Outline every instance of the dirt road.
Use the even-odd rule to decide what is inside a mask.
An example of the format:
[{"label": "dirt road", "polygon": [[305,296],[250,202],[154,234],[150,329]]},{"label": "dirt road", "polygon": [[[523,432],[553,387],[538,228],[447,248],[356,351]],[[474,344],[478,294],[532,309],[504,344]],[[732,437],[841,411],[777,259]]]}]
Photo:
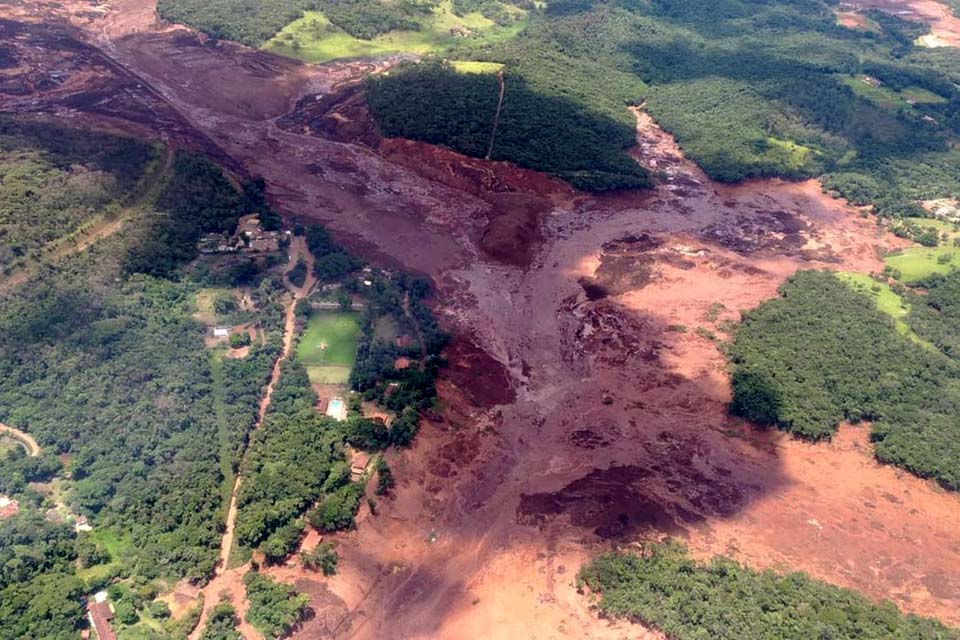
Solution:
[{"label": "dirt road", "polygon": [[[66,82],[78,107],[64,106],[62,94],[4,98],[18,109],[40,108],[85,122],[130,122],[148,104],[168,136],[196,130],[196,140],[266,181],[272,202],[288,214],[319,221],[366,258],[426,274],[437,284],[437,312],[455,336],[440,383],[442,415],[425,422],[413,449],[388,454],[400,486],[373,517],[363,508],[357,531],[336,536],[341,559],[337,577],[327,579],[294,566],[271,570],[311,596],[314,615],[297,633],[298,638],[445,638],[658,637],[635,625],[599,620],[573,587],[581,562],[611,546],[667,536],[683,537],[699,556],[723,552],[754,566],[797,569],[913,611],[960,625],[960,504],[958,497],[873,460],[863,428],[845,428],[831,444],[808,445],[745,425],[726,415],[730,383],[716,339],[741,312],[776,294],[777,287],[797,269],[820,268],[868,272],[883,268],[877,251],[903,245],[858,211],[823,195],[817,182],[752,181],[735,187],[711,183],[640,110],[635,158],[665,178],[655,191],[596,197],[578,194],[544,176],[508,165],[466,158],[424,144],[376,139],[359,107],[326,128],[308,110],[376,65],[356,63],[308,67],[222,43],[210,43],[184,30],[155,24],[148,0],[117,0],[92,18],[88,5],[71,4],[70,18],[98,51],[150,89],[139,94],[127,83],[122,102],[93,101],[81,80]],[[221,587],[243,599],[236,573],[220,572],[207,591],[211,607]]]},{"label": "dirt road", "polygon": [[15,439],[24,446],[29,456],[34,457],[39,456],[41,452],[41,448],[34,438],[29,434],[13,427],[0,423],[0,434],[7,434]]},{"label": "dirt road", "polygon": [[[230,593],[242,621],[246,611],[245,594],[242,584],[242,577],[250,568],[248,563],[234,568],[229,567],[230,554],[234,544],[238,494],[242,481],[242,477],[238,471],[232,490],[221,543],[220,562],[211,581],[203,591],[204,599],[203,611],[197,626],[189,636],[190,640],[199,638],[212,610],[220,601],[221,594]],[[285,308],[282,350],[273,367],[269,381],[260,400],[257,419],[254,430],[261,428],[272,398],[273,390],[281,374],[282,363],[290,355],[295,335],[295,309],[297,301],[308,296],[316,282],[313,272],[314,259],[307,248],[303,236],[294,236],[291,241],[285,275],[301,260],[308,265],[307,277],[301,287],[294,287],[284,278],[292,295]],[[245,640],[260,639],[260,634],[244,620],[239,629]]]}]

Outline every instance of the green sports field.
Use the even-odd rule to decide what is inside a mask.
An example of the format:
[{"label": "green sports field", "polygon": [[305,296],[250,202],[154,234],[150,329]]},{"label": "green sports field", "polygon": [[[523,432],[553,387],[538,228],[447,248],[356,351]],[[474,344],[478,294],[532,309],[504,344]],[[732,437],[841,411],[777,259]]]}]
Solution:
[{"label": "green sports field", "polygon": [[297,348],[297,358],[306,367],[312,382],[324,384],[341,384],[347,382],[355,359],[357,342],[360,330],[358,314],[347,312],[321,312],[312,315],[305,332]]}]

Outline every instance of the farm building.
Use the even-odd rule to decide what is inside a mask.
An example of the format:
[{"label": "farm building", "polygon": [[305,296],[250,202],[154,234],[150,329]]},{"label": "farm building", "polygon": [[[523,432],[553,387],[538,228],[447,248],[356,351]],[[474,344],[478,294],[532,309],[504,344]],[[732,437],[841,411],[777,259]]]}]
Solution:
[{"label": "farm building", "polygon": [[87,604],[88,616],[91,626],[95,633],[98,640],[116,640],[116,636],[113,631],[110,625],[110,621],[113,617],[113,610],[109,602],[106,601],[106,592],[100,592],[95,597],[94,602]]},{"label": "farm building", "polygon": [[19,510],[19,502],[4,495],[0,495],[0,519],[10,517],[17,514]]},{"label": "farm building", "polygon": [[365,452],[356,452],[351,459],[350,465],[351,477],[352,482],[360,479],[365,472],[370,463],[371,458],[369,454]]}]

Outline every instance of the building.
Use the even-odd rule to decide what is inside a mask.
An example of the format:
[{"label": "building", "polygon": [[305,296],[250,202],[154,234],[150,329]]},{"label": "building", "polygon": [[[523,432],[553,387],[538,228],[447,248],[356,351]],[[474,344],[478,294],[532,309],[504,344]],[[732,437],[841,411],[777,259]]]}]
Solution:
[{"label": "building", "polygon": [[347,417],[347,408],[346,404],[342,398],[334,397],[328,404],[325,415],[339,421],[345,421]]},{"label": "building", "polygon": [[98,640],[116,640],[116,636],[113,631],[110,625],[110,621],[113,617],[113,609],[109,602],[106,601],[106,594],[102,592],[103,596],[99,593],[95,596],[95,601],[87,605],[88,618]]},{"label": "building", "polygon": [[213,334],[215,338],[228,338],[230,334],[230,328],[223,326],[218,326],[213,328]]},{"label": "building", "polygon": [[88,522],[87,518],[83,515],[79,515],[76,519],[74,523],[74,528],[77,533],[86,532],[90,532],[94,529]]},{"label": "building", "polygon": [[0,519],[11,517],[19,512],[19,502],[4,495],[0,495]]},{"label": "building", "polygon": [[369,454],[365,452],[356,452],[352,457],[350,462],[351,480],[356,481],[362,477],[370,463],[371,458]]},{"label": "building", "polygon": [[264,231],[257,214],[249,214],[240,218],[235,235],[211,233],[203,235],[199,241],[197,247],[200,253],[209,254],[244,252],[274,252],[279,250],[282,234],[278,231]]}]

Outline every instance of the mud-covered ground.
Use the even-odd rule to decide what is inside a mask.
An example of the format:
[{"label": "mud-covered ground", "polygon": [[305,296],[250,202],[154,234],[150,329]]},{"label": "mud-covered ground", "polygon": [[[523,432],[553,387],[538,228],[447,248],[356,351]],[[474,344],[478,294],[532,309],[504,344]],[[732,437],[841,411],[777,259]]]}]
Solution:
[{"label": "mud-covered ground", "polygon": [[455,338],[440,385],[441,410],[426,421],[413,449],[388,454],[400,485],[373,516],[363,506],[357,531],[339,535],[340,572],[330,580],[293,564],[273,571],[311,595],[314,614],[296,634],[301,638],[657,638],[637,625],[599,620],[573,586],[580,563],[605,548],[670,535],[683,537],[700,556],[724,553],[755,566],[805,570],[825,580],[894,601],[904,609],[960,625],[960,499],[916,478],[874,462],[864,426],[844,428],[831,444],[807,445],[727,417],[729,382],[718,345],[741,312],[776,294],[777,286],[796,269],[823,268],[869,272],[882,268],[878,252],[903,242],[880,232],[872,219],[822,194],[816,182],[755,181],[733,187],[711,183],[641,111],[635,158],[665,177],[656,191],[595,197],[580,194],[547,177],[503,163],[483,162],[415,142],[381,139],[368,120],[357,80],[394,60],[309,66],[204,38],[178,27],[157,24],[150,0],[117,0],[105,6],[73,1],[0,7],[4,41],[0,108],[148,135],[212,153],[231,170],[264,176],[274,203],[290,217],[320,221],[364,257],[428,274],[437,284],[436,309]]}]

